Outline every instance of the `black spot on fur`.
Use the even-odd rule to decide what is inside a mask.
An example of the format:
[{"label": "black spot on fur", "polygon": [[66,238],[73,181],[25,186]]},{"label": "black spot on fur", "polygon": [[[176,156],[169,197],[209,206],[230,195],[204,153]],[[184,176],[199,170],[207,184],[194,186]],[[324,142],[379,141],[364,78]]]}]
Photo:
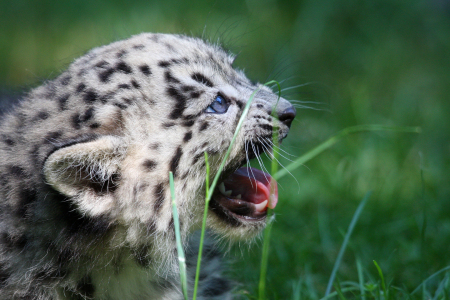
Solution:
[{"label": "black spot on fur", "polygon": [[192,86],[187,85],[183,85],[181,88],[182,91],[185,92],[189,92],[194,90],[195,88]]},{"label": "black spot on fur", "polygon": [[16,142],[9,136],[3,135],[2,134],[2,138],[1,136],[3,142],[8,146],[14,146]]},{"label": "black spot on fur", "polygon": [[238,100],[237,99],[236,103],[240,110],[241,108],[241,111],[244,107],[244,103]]},{"label": "black spot on fur", "polygon": [[30,216],[32,214],[29,212],[30,204],[31,204],[37,201],[37,194],[35,190],[34,189],[22,188],[18,194],[18,208],[16,212],[16,214],[19,218],[23,218],[24,219]]},{"label": "black spot on fur", "polygon": [[83,83],[81,83],[77,86],[76,91],[77,93],[81,93],[86,87],[87,86]]},{"label": "black spot on fur", "polygon": [[177,103],[176,104],[169,116],[170,119],[176,119],[182,116],[183,113],[186,108],[186,104],[187,98],[182,94],[175,88],[171,86],[167,89],[167,92],[171,97],[175,99]]},{"label": "black spot on fur", "polygon": [[37,118],[43,120],[47,119],[49,117],[49,113],[45,111],[42,111],[38,113]]},{"label": "black spot on fur", "polygon": [[203,131],[207,129],[209,125],[209,123],[205,121],[201,124],[201,125],[199,129],[199,131]]},{"label": "black spot on fur", "polygon": [[86,103],[90,103],[95,102],[98,98],[98,96],[96,92],[92,90],[90,90],[86,92],[84,96],[84,100]]},{"label": "black spot on fur", "polygon": [[12,165],[8,166],[8,173],[9,173],[15,177],[23,179],[24,179],[29,176],[28,175],[22,167],[15,165]]},{"label": "black spot on fur", "polygon": [[147,171],[153,171],[156,167],[157,163],[153,160],[145,160],[142,165],[143,165],[144,169]]},{"label": "black spot on fur", "polygon": [[169,128],[175,126],[175,123],[173,122],[166,122],[162,124],[162,127],[165,128]]},{"label": "black spot on fur", "polygon": [[256,105],[258,109],[260,109],[264,108],[264,105],[260,104],[258,104]]},{"label": "black spot on fur", "polygon": [[51,131],[53,132],[49,132],[44,138],[44,143],[46,144],[55,142],[55,140],[62,136],[62,132],[60,131]]},{"label": "black spot on fur", "polygon": [[144,49],[145,47],[145,45],[141,44],[137,44],[139,45],[135,45],[134,44],[133,49],[140,50]]},{"label": "black spot on fur", "polygon": [[160,148],[160,144],[159,143],[155,143],[150,145],[150,149],[154,150],[158,150]]},{"label": "black spot on fur", "polygon": [[195,155],[192,161],[192,164],[195,165],[198,161],[200,158],[204,157],[204,153],[199,153]]},{"label": "black spot on fur", "polygon": [[81,126],[80,114],[76,113],[77,114],[72,115],[71,119],[73,128],[78,130],[79,128],[80,130]]},{"label": "black spot on fur", "polygon": [[91,108],[87,109],[84,114],[80,116],[80,120],[81,122],[85,122],[89,120],[93,117],[94,113],[94,109],[95,110],[92,106]]},{"label": "black spot on fur", "polygon": [[104,68],[108,66],[109,64],[107,61],[103,60],[99,62],[94,65],[99,68]]},{"label": "black spot on fur", "polygon": [[132,73],[132,70],[130,66],[124,62],[119,62],[116,66],[117,71],[119,71],[123,73],[128,74]]},{"label": "black spot on fur", "polygon": [[162,183],[157,184],[154,191],[155,201],[153,207],[155,213],[158,215],[163,205],[165,198],[165,190],[164,183],[160,182]]},{"label": "black spot on fur", "polygon": [[192,137],[192,131],[188,131],[185,135],[183,139],[184,142],[188,142]]},{"label": "black spot on fur", "polygon": [[130,85],[126,84],[119,84],[118,87],[120,89],[130,89],[131,88]]},{"label": "black spot on fur", "polygon": [[230,291],[231,287],[229,282],[225,279],[221,278],[216,278],[212,277],[214,278],[209,279],[207,283],[204,283],[204,286],[206,286],[205,291],[204,289],[203,295],[206,297],[211,297],[218,296]]},{"label": "black spot on fur", "polygon": [[192,92],[190,95],[191,98],[195,99],[200,97],[200,95],[204,92],[202,91],[195,91],[196,92]]},{"label": "black spot on fur", "polygon": [[273,129],[273,127],[271,125],[267,124],[259,124],[258,126],[263,129],[267,130],[268,131],[272,131]]},{"label": "black spot on fur", "polygon": [[103,95],[99,98],[101,102],[105,104],[106,103],[110,100],[114,98],[115,92],[111,92],[107,93]]},{"label": "black spot on fur", "polygon": [[68,98],[69,100],[70,94],[66,94],[62,95],[62,96],[58,98],[59,106],[60,110],[63,111],[67,109],[66,105],[67,103]]},{"label": "black spot on fur", "polygon": [[151,75],[152,74],[150,69],[148,65],[144,64],[139,67],[139,68],[142,73],[147,76]]},{"label": "black spot on fur", "polygon": [[180,160],[183,153],[181,146],[179,146],[176,151],[174,155],[171,160],[170,165],[170,171],[172,171],[174,178],[176,177]]},{"label": "black spot on fur", "polygon": [[187,120],[188,121],[184,121],[182,124],[183,126],[188,127],[192,127],[194,125],[195,121],[196,120]]},{"label": "black spot on fur", "polygon": [[109,81],[109,80],[111,76],[116,70],[112,68],[110,68],[104,71],[99,73],[99,77],[100,81],[104,83]]},{"label": "black spot on fur", "polygon": [[131,83],[134,88],[139,89],[140,89],[140,85],[134,80],[132,80]]},{"label": "black spot on fur", "polygon": [[121,109],[126,109],[128,106],[122,103],[115,103],[113,104]]},{"label": "black spot on fur", "polygon": [[183,116],[183,120],[194,120],[200,115],[198,114],[189,114],[191,115],[187,115]]},{"label": "black spot on fur", "polygon": [[95,287],[90,276],[86,276],[79,282],[78,283],[76,289],[84,297],[93,299],[95,291]]},{"label": "black spot on fur", "polygon": [[96,129],[100,127],[101,125],[102,124],[95,122],[97,123],[93,123],[90,125],[88,126],[92,129]]},{"label": "black spot on fur", "polygon": [[116,55],[117,58],[121,58],[125,56],[127,53],[127,51],[126,50],[122,50],[120,51],[116,54]]},{"label": "black spot on fur", "polygon": [[180,81],[174,77],[173,76],[170,71],[166,71],[165,74],[165,78],[166,82],[171,83],[180,83]]},{"label": "black spot on fur", "polygon": [[158,67],[159,66],[163,68],[166,68],[170,66],[171,64],[171,62],[167,61],[161,61],[158,63]]},{"label": "black spot on fur", "polygon": [[[187,178],[190,173],[189,169],[188,171],[187,171],[181,176],[181,180],[183,180],[183,181]],[[184,182],[183,189],[184,191],[186,188],[186,182]]]},{"label": "black spot on fur", "polygon": [[168,43],[164,43],[164,45],[169,51],[177,53],[176,49],[170,44]]},{"label": "black spot on fur", "polygon": [[69,75],[66,76],[61,79],[61,84],[65,86],[69,84],[71,80],[71,76]]},{"label": "black spot on fur", "polygon": [[196,81],[209,87],[213,87],[213,85],[211,81],[202,74],[200,73],[195,73],[191,75],[191,78]]}]

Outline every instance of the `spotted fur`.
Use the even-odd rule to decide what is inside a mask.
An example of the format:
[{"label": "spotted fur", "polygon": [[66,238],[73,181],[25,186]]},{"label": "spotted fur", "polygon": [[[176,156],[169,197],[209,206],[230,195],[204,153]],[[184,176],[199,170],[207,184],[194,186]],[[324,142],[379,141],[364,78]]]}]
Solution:
[{"label": "spotted fur", "polygon": [[[215,45],[211,45],[199,39],[179,35],[142,34],[94,49],[71,64],[67,71],[30,92],[15,108],[2,117],[0,135],[0,294],[2,299],[68,300],[89,299],[111,300],[142,299],[181,299],[169,186],[169,171],[173,171],[183,240],[186,248],[191,282],[197,254],[196,241],[192,242],[191,234],[200,227],[204,203],[204,151],[210,155],[211,171],[213,176],[230,142],[243,108],[253,91],[259,90],[226,165],[225,173],[234,171],[248,158],[247,143],[272,136],[272,129],[277,128],[280,138],[285,138],[291,120],[273,119],[270,114],[278,99],[269,88],[250,82],[242,72],[232,67],[233,57]],[[220,255],[209,241],[205,252],[198,299],[231,299],[232,284],[221,276]],[[233,240],[253,236],[262,229],[266,221],[251,222],[225,217],[211,206],[207,226],[216,234]],[[204,112],[218,94],[227,99],[229,106],[224,114],[209,114]],[[286,100],[280,98],[276,111],[281,112],[292,109]]]}]

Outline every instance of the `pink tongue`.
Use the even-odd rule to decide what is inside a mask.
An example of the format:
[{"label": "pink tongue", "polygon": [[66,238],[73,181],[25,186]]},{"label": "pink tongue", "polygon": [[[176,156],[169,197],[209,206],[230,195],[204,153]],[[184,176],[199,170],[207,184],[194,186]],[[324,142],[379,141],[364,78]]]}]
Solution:
[{"label": "pink tongue", "polygon": [[[268,208],[274,209],[278,201],[278,195],[277,182],[268,174],[258,169],[247,167],[243,167],[224,180],[225,189],[232,191],[232,197],[240,194],[243,201],[252,202],[250,203],[258,204],[268,200]],[[271,192],[271,182],[273,186]]]}]

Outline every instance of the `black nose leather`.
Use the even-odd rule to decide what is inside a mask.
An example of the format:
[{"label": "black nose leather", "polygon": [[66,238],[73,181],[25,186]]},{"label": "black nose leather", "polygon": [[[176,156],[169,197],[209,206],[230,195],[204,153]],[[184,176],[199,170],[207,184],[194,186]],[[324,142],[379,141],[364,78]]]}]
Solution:
[{"label": "black nose leather", "polygon": [[278,112],[278,117],[279,121],[283,122],[286,126],[290,127],[291,124],[296,115],[296,111],[294,107],[292,106],[289,107],[281,112]]}]

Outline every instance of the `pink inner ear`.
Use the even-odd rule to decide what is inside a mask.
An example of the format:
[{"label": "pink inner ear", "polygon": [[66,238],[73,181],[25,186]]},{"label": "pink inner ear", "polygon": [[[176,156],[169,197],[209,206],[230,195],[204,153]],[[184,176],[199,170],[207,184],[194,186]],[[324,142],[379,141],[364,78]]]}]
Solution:
[{"label": "pink inner ear", "polygon": [[[241,195],[241,200],[253,203],[258,204],[268,200],[268,207],[274,209],[278,201],[278,190],[276,181],[268,174],[258,169],[247,167],[242,167],[234,173],[224,180],[225,189],[232,191],[231,199],[234,196]],[[273,185],[272,190],[271,189],[271,184]]]}]

